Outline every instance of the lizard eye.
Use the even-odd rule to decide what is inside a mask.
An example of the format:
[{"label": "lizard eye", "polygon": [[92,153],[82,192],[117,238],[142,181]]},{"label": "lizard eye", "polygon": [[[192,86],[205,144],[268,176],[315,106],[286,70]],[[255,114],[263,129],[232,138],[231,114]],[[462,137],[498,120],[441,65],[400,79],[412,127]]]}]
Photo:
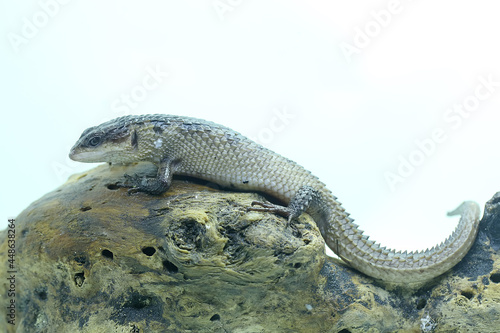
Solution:
[{"label": "lizard eye", "polygon": [[99,136],[95,136],[91,138],[90,138],[88,142],[88,145],[92,147],[96,147],[97,146],[101,143],[101,137]]}]

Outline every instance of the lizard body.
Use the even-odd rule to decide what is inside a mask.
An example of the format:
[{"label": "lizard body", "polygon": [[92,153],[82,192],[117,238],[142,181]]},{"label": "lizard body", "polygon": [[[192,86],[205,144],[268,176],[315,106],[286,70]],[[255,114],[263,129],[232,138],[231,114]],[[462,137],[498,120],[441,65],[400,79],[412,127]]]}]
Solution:
[{"label": "lizard body", "polygon": [[328,246],[340,257],[356,269],[377,279],[398,283],[422,282],[443,274],[460,261],[470,249],[477,233],[479,218],[479,206],[473,202],[465,202],[451,214],[460,214],[461,218],[455,232],[441,244],[425,251],[407,253],[387,249],[368,239],[348,215],[337,199],[318,178],[296,163],[250,140],[229,128],[207,121],[193,118],[167,115],[132,115],[118,118],[85,130],[70,152],[70,159],[83,162],[106,162],[122,164],[144,161],[151,162],[158,166],[157,178],[128,177],[133,186],[129,191],[134,192],[140,191],[152,194],[161,194],[169,188],[173,174],[184,175],[204,179],[229,188],[247,191],[259,191],[275,197],[288,205],[284,207],[268,203],[254,202],[261,206],[248,209],[279,213],[288,217],[289,224],[304,211],[312,216]]}]

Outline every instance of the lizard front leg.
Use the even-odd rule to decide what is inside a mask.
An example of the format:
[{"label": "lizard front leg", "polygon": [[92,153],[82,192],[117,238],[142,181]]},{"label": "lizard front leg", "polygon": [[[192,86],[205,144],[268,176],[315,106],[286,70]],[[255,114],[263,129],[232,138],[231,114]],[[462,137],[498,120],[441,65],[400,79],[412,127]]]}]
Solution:
[{"label": "lizard front leg", "polygon": [[172,181],[173,172],[176,164],[171,160],[166,160],[161,162],[158,166],[157,176],[153,178],[149,178],[145,176],[140,176],[136,174],[132,176],[125,174],[126,182],[125,184],[118,184],[118,186],[123,187],[129,188],[128,193],[131,194],[139,192],[142,192],[153,195],[160,195],[167,191],[171,185]]}]

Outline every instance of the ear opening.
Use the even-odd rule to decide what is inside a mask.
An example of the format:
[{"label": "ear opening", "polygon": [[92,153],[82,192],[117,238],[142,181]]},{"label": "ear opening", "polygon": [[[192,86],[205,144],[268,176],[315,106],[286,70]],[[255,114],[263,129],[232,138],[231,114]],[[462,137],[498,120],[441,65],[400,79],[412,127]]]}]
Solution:
[{"label": "ear opening", "polygon": [[137,149],[138,147],[138,136],[136,130],[133,130],[132,134],[131,135],[131,144],[134,149]]}]

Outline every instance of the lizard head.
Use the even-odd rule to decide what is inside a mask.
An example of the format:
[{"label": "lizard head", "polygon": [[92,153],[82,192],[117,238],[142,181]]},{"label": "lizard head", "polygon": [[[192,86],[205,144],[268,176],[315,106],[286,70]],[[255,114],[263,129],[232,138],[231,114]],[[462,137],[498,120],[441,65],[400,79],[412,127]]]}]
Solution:
[{"label": "lizard head", "polygon": [[118,121],[120,118],[86,129],[70,151],[69,157],[74,161],[93,163],[97,162],[128,163],[133,162],[136,158],[134,153],[137,149],[137,136],[136,131],[132,129],[128,126]]}]

